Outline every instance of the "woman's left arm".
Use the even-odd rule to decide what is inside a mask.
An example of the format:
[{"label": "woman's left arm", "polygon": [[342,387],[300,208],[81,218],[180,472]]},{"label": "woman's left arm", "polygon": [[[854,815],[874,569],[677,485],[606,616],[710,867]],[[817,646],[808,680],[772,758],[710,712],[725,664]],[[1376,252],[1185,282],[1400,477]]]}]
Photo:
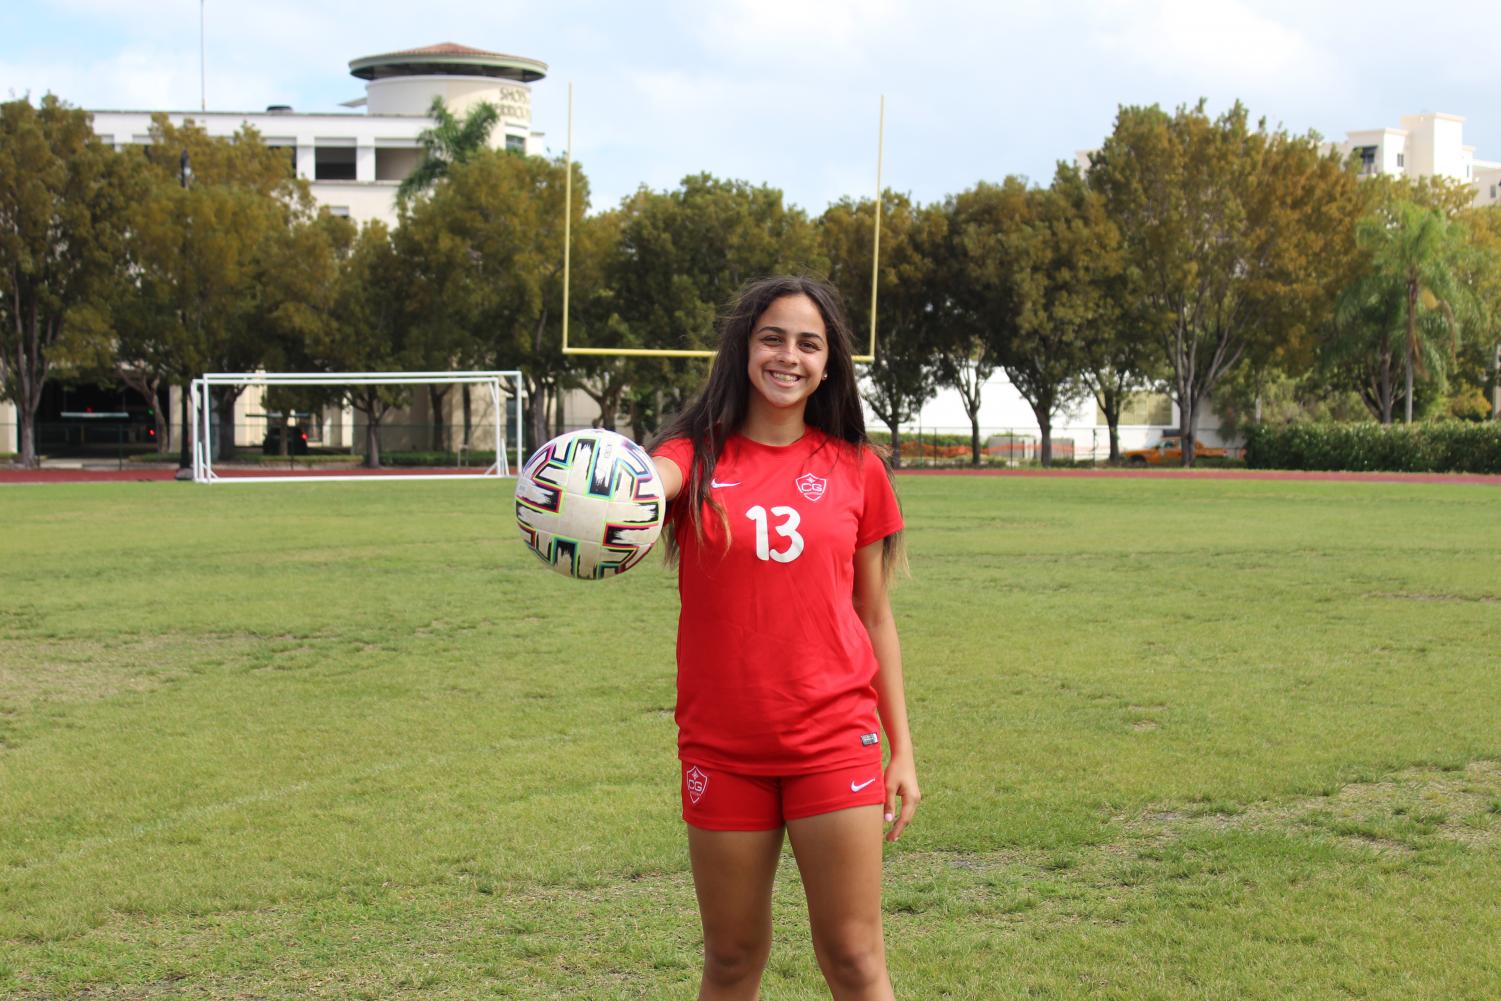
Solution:
[{"label": "woman's left arm", "polygon": [[[887,834],[887,841],[896,841],[913,817],[921,797],[918,784],[906,706],[900,645],[887,591],[886,577],[882,563],[882,543],[877,541],[860,548],[855,555],[854,606],[870,637],[878,665],[875,682],[880,720],[885,733],[889,755],[885,778],[886,790],[885,821],[893,823]],[[900,815],[896,812],[898,797],[901,801]]]}]

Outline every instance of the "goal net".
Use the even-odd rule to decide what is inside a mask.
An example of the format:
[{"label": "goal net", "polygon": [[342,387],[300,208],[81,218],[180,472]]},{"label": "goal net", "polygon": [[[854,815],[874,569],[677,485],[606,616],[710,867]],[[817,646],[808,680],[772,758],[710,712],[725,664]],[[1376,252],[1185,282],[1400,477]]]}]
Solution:
[{"label": "goal net", "polygon": [[193,381],[190,388],[192,473],[195,482],[279,482],[310,479],[333,480],[493,478],[511,475],[511,455],[518,467],[523,463],[522,419],[525,403],[521,372],[508,370],[451,372],[255,373],[208,373]]}]

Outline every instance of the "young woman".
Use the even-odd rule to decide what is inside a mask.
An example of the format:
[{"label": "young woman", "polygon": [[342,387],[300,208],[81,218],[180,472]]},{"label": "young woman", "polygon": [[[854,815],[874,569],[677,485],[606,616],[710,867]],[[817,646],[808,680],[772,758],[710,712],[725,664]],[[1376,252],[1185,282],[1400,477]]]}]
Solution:
[{"label": "young woman", "polygon": [[677,712],[684,817],[706,946],[700,999],[755,999],[770,948],[772,884],[786,831],[806,890],[816,957],[835,999],[892,999],[885,961],[880,896],[883,822],[894,842],[911,820],[920,798],[906,711],[899,644],[886,585],[899,554],[902,520],[885,462],[866,437],[852,360],[852,337],[835,289],[800,276],[758,280],[742,289],[721,325],[719,349],[705,389],[660,435],[652,450],[671,505],[666,545],[680,572]]}]

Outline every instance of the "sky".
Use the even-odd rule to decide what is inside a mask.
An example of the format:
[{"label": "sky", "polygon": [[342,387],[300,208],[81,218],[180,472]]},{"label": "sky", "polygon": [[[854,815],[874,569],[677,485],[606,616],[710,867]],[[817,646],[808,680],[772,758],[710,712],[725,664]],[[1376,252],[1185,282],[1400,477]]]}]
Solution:
[{"label": "sky", "polygon": [[[343,111],[339,103],[363,95],[363,82],[347,74],[353,58],[447,41],[543,60],[550,75],[532,86],[533,122],[553,154],[566,147],[566,88],[574,86],[574,154],[590,180],[593,208],[607,208],[641,185],[663,190],[700,171],[782,188],[790,201],[816,214],[832,201],[874,193],[879,101],[886,97],[883,183],[924,203],[1013,173],[1046,184],[1058,162],[1102,142],[1120,105],[1207,103],[1215,114],[1239,98],[1253,115],[1294,132],[1343,139],[1346,130],[1398,126],[1401,115],[1434,110],[1466,117],[1465,140],[1481,159],[1501,160],[1501,110],[1495,99],[1501,33],[1475,19],[1473,5],[1301,0],[1078,0],[999,2],[972,0],[534,0],[530,3],[366,0],[203,0],[208,109],[258,111],[271,104],[292,104],[297,111]],[[0,98],[54,93],[76,107],[114,110],[194,110],[200,106],[199,11],[197,0],[10,0],[0,6]]]}]

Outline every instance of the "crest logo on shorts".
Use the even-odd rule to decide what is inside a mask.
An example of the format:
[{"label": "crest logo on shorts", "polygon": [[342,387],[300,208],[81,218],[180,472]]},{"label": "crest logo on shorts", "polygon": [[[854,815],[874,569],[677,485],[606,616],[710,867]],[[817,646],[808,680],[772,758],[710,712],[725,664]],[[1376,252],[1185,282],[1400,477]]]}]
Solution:
[{"label": "crest logo on shorts", "polygon": [[710,777],[696,766],[691,766],[685,774],[686,786],[690,800],[696,806],[704,794]]},{"label": "crest logo on shorts", "polygon": [[827,479],[818,477],[808,472],[795,480],[795,484],[802,495],[810,501],[817,502],[824,495],[827,485]]}]

